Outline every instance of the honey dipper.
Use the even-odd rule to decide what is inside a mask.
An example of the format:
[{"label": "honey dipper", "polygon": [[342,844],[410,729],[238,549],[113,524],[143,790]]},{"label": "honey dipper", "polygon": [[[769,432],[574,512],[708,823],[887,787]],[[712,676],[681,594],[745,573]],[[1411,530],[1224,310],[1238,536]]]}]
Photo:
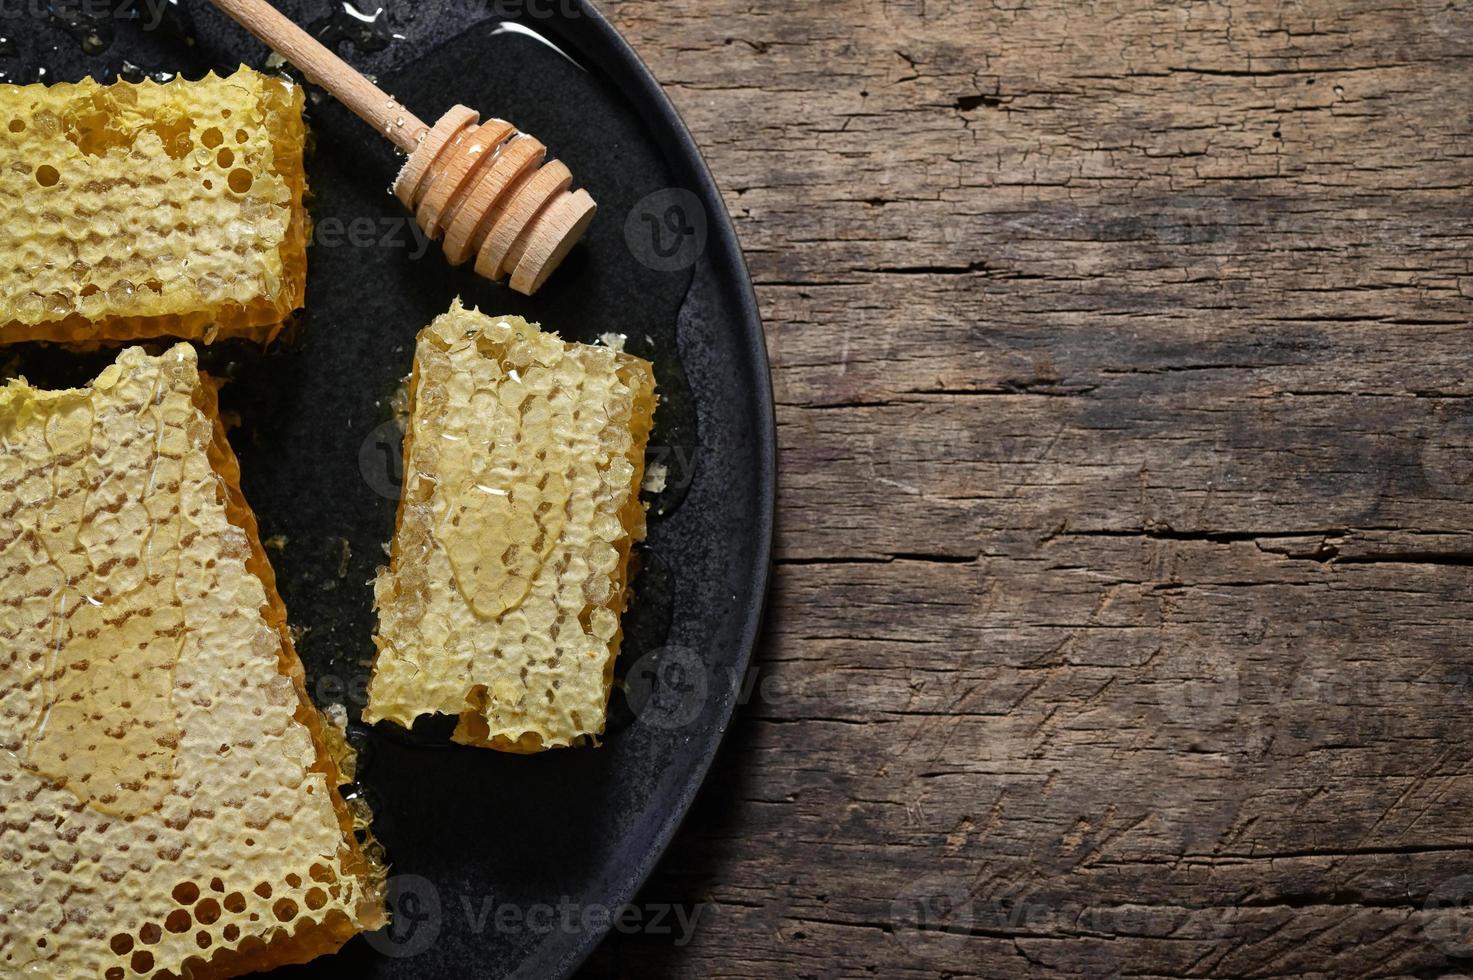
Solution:
[{"label": "honey dipper", "polygon": [[431,128],[264,0],[211,0],[217,6],[409,155],[393,186],[394,194],[410,209],[429,239],[443,240],[443,253],[454,266],[474,258],[476,272],[495,281],[509,275],[511,288],[529,296],[540,288],[586,230],[597,208],[587,190],[569,191],[573,176],[560,160],[545,161],[546,146],[501,119],[481,120],[475,110],[456,104]]}]

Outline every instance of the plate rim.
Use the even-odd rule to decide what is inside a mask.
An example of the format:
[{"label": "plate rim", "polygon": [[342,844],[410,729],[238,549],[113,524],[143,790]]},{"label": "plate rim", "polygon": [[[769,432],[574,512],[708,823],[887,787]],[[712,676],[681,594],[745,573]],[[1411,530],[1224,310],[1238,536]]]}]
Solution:
[{"label": "plate rim", "polygon": [[[670,164],[688,164],[688,174],[706,212],[720,220],[708,221],[708,237],[704,256],[733,288],[741,321],[746,325],[745,345],[751,363],[760,375],[750,394],[759,424],[753,434],[759,465],[760,524],[753,528],[756,545],[754,565],[739,634],[736,677],[747,677],[764,624],[772,575],[777,503],[777,431],[771,360],[753,282],[730,215],[709,167],[690,130],[649,66],[592,0],[576,0],[569,20],[591,24],[593,42],[603,45],[612,62],[597,66],[620,82],[634,110],[648,125],[657,124],[656,138],[673,137],[681,152]],[[678,794],[678,804],[664,820],[645,857],[610,898],[613,907],[631,901],[651,878],[689,814],[723,748],[740,702],[734,695],[721,718],[709,752],[705,752]],[[611,930],[607,927],[582,933],[562,957],[558,977],[572,977]],[[568,32],[580,43],[584,41],[581,29]]]}]

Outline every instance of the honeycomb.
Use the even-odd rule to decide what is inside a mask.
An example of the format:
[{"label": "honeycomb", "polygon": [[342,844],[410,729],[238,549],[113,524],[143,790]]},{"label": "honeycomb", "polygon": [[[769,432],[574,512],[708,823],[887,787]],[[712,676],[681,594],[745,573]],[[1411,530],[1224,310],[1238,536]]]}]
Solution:
[{"label": "honeycomb", "polygon": [[253,516],[239,492],[239,470],[219,422],[213,384],[198,374],[194,349],[182,343],[157,358],[129,348],[87,388],[43,392],[18,379],[0,389],[0,571],[8,587],[0,606],[0,757],[0,976],[51,978],[223,978],[312,958],[383,922],[383,868],[358,842],[320,716],[312,709]]},{"label": "honeycomb", "polygon": [[0,85],[0,227],[0,342],[47,340],[76,343],[166,336],[202,340],[238,336],[268,343],[305,298],[307,220],[304,197],[302,90],[291,82],[242,68],[226,78],[112,84]]},{"label": "honeycomb", "polygon": [[514,752],[532,752],[584,743],[602,733],[628,595],[632,544],[645,536],[645,520],[639,492],[656,401],[652,366],[636,357],[604,348],[566,343],[517,317],[490,318],[457,303],[419,335],[411,385],[412,410],[404,445],[405,481],[390,562],[374,583],[379,625],[366,721],[386,719],[407,727],[426,714],[457,715],[456,742]]}]

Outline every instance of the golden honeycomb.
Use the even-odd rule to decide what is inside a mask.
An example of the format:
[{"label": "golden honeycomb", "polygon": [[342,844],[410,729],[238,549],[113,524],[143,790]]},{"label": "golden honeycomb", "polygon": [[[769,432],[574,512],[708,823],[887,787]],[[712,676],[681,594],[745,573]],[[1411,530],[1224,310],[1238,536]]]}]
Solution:
[{"label": "golden honeycomb", "polygon": [[412,409],[404,446],[405,482],[390,563],[377,578],[378,646],[365,720],[387,719],[408,728],[423,714],[457,715],[456,742],[527,753],[583,743],[602,734],[627,599],[632,545],[645,536],[645,516],[639,493],[656,400],[652,367],[642,359],[606,348],[566,343],[519,318],[486,316],[457,303],[419,335],[411,384]]},{"label": "golden honeycomb", "polygon": [[0,311],[0,343],[42,339],[75,343],[158,337],[211,340],[239,336],[266,343],[278,333],[287,317],[304,303],[306,266],[303,94],[298,85],[242,67],[227,77],[104,85],[90,79],[75,84],[0,86]]},{"label": "golden honeycomb", "polygon": [[0,577],[9,585],[0,606],[0,893],[0,976],[49,978],[224,978],[336,951],[352,934],[383,925],[383,868],[354,837],[355,818],[338,791],[344,779],[328,747],[323,721],[310,705],[272,573],[238,484],[239,470],[218,418],[214,385],[198,374],[194,349],[182,343],[157,358],[131,347],[87,388],[45,392],[16,379],[0,390]]}]

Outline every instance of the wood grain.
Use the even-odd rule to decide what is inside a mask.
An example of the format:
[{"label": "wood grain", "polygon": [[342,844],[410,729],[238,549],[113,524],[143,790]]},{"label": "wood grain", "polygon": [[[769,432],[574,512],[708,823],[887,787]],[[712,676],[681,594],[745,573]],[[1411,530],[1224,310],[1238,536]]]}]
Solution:
[{"label": "wood grain", "polygon": [[707,155],[746,248],[770,337],[781,441],[780,563],[751,695],[700,803],[644,898],[707,903],[690,944],[615,935],[587,966],[589,976],[1432,976],[1472,969],[1473,745],[1466,734],[1473,675],[1465,618],[1473,606],[1473,156],[1473,8],[1456,0],[1155,2],[854,0],[784,4],[618,0],[604,6],[666,86]]},{"label": "wood grain", "polygon": [[391,140],[405,153],[413,153],[420,145],[430,127],[401,106],[394,97],[385,92],[293,21],[284,15],[268,0],[210,0],[213,4],[303,72],[310,80],[324,88],[384,137]]}]

